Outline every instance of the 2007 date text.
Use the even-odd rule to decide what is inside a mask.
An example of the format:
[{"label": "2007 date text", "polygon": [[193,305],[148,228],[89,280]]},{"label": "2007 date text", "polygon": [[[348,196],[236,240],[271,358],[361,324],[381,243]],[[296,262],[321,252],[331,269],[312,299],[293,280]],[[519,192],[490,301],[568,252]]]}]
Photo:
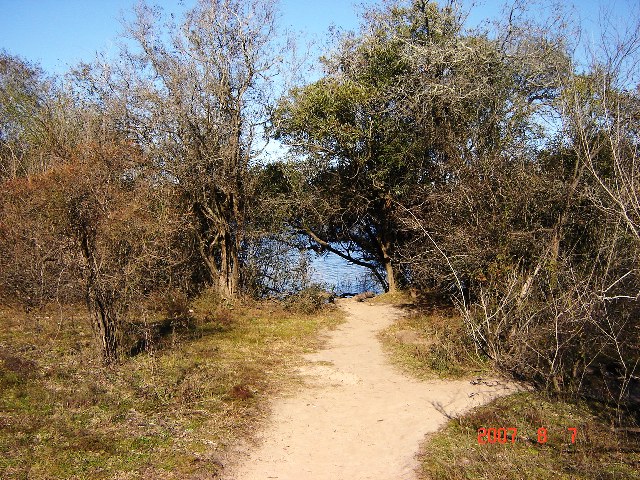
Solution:
[{"label": "2007 date text", "polygon": [[[491,444],[504,444],[508,443],[515,444],[518,432],[517,428],[510,427],[512,428],[479,428],[477,438],[478,444],[482,445]],[[542,427],[537,430],[537,442],[544,445],[548,440],[548,433],[546,428]],[[577,428],[570,427],[566,429],[571,435],[570,439],[571,443],[575,443],[577,435]]]}]

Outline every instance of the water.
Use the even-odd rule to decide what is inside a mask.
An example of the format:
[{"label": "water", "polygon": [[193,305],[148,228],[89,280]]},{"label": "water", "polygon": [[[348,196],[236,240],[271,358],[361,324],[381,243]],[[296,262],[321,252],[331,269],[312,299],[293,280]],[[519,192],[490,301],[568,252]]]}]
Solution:
[{"label": "water", "polygon": [[311,281],[322,285],[326,288],[339,294],[350,294],[371,291],[378,293],[382,292],[381,286],[373,277],[370,270],[361,266],[352,264],[334,254],[328,254],[323,256],[316,256],[312,257],[311,266],[312,270]]},{"label": "water", "polygon": [[366,291],[382,293],[382,288],[369,269],[358,265],[354,265],[334,254],[317,255],[311,251],[301,251],[284,242],[268,239],[263,241],[250,244],[247,253],[249,271],[255,270],[256,274],[269,290],[277,295],[298,291],[302,288],[315,284],[338,295],[345,294],[354,294]]}]

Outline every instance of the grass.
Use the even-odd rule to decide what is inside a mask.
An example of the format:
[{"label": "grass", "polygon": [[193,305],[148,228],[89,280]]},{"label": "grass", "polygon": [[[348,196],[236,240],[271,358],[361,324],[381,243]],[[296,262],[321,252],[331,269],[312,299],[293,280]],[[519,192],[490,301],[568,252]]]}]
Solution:
[{"label": "grass", "polygon": [[0,450],[0,479],[148,478],[161,479],[218,478],[222,471],[226,451],[240,440],[248,438],[264,416],[268,397],[294,384],[293,367],[304,353],[319,347],[317,332],[340,322],[340,312],[330,308],[307,314],[285,309],[277,304],[258,304],[224,308],[205,296],[192,305],[195,326],[186,332],[174,331],[141,354],[124,358],[116,365],[105,367],[101,364],[85,312],[81,309],[67,308],[27,315],[14,310],[0,308]]},{"label": "grass", "polygon": [[[421,480],[504,479],[564,479],[569,480],[604,479],[640,479],[640,438],[637,434],[612,429],[611,420],[615,413],[602,406],[547,398],[539,393],[523,392],[496,400],[461,417],[450,421],[444,429],[430,437],[423,447],[421,455]],[[517,428],[515,443],[478,444],[478,428],[502,428]],[[541,426],[547,429],[547,443],[538,443],[538,430]],[[571,442],[572,432],[567,428],[577,428],[575,443]]]},{"label": "grass", "polygon": [[401,307],[405,306],[408,307],[414,305],[414,300],[411,295],[409,291],[405,290],[397,290],[393,292],[387,292],[377,295],[371,299],[366,301],[376,304],[392,304]]},{"label": "grass", "polygon": [[[597,479],[607,480],[640,479],[640,434],[633,420],[626,420],[628,429],[617,429],[612,426],[620,423],[617,412],[603,405],[548,397],[542,394],[528,391],[498,399],[450,421],[445,427],[425,440],[419,457],[421,465],[420,480],[461,480],[564,479],[568,480]],[[467,378],[478,375],[496,375],[488,361],[480,359],[466,336],[462,319],[449,309],[440,307],[428,309],[418,308],[412,305],[407,315],[382,332],[381,338],[393,361],[407,372],[422,379],[445,378]],[[478,428],[517,428],[515,443],[478,444]],[[406,295],[377,301],[408,306]],[[538,429],[542,427],[546,428],[548,440],[543,444],[538,442]],[[572,444],[570,427],[577,429],[576,442]]]},{"label": "grass", "polygon": [[475,349],[465,334],[462,319],[452,312],[442,311],[423,312],[418,310],[410,312],[381,333],[380,337],[393,362],[412,375],[421,379],[446,378],[461,378],[487,374],[491,369],[489,363],[475,353]]}]

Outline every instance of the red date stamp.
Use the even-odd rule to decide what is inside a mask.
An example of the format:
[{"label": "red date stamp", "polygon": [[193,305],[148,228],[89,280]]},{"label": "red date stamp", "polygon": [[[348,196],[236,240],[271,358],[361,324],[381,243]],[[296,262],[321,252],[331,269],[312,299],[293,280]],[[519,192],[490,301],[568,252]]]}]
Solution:
[{"label": "red date stamp", "polygon": [[[482,445],[491,444],[506,444],[508,443],[515,444],[518,432],[517,428],[510,427],[512,428],[479,428],[477,438],[478,444]],[[537,442],[542,445],[548,441],[548,430],[544,427],[540,427],[537,431]],[[575,444],[577,435],[577,428],[570,427],[566,429],[570,434],[570,442]]]}]

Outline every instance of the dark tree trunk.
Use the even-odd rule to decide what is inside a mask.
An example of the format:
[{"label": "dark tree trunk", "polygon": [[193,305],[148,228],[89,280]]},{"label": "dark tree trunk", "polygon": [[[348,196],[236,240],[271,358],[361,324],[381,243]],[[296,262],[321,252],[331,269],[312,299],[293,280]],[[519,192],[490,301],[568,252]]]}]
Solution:
[{"label": "dark tree trunk", "polygon": [[200,222],[200,231],[198,235],[199,250],[208,275],[208,283],[216,289],[220,295],[226,298],[234,298],[238,296],[240,287],[239,283],[240,273],[238,239],[240,232],[234,232],[231,226],[240,222],[228,220],[234,216],[220,203],[212,208],[197,203],[194,207]]},{"label": "dark tree trunk", "polygon": [[76,231],[88,272],[86,279],[86,300],[87,306],[93,316],[92,324],[99,341],[103,360],[107,365],[118,359],[119,347],[118,316],[115,310],[115,295],[105,290],[104,286],[99,283],[99,262],[96,256],[95,227],[87,223],[88,219],[80,215],[77,219]]},{"label": "dark tree trunk", "polygon": [[92,304],[89,308],[93,311],[94,319],[94,328],[99,338],[103,360],[107,364],[114,362],[118,357],[119,351],[119,342],[118,321],[117,314],[104,304],[107,303],[101,299],[94,292],[93,297],[95,298],[89,300]]},{"label": "dark tree trunk", "polygon": [[384,264],[387,282],[387,292],[391,293],[396,292],[398,288],[396,275],[393,266],[391,259],[385,256]]}]

